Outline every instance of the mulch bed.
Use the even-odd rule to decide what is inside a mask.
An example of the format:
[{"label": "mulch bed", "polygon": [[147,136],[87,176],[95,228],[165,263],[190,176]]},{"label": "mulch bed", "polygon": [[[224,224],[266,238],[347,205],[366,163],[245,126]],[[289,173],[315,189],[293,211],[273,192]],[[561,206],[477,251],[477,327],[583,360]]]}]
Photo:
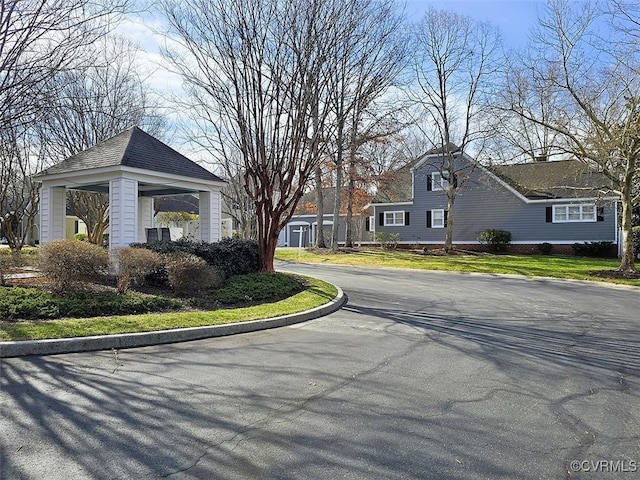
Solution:
[{"label": "mulch bed", "polygon": [[625,279],[640,279],[640,272],[624,272],[616,270],[603,270],[599,271],[595,271],[589,272],[590,277],[591,276],[602,278]]}]

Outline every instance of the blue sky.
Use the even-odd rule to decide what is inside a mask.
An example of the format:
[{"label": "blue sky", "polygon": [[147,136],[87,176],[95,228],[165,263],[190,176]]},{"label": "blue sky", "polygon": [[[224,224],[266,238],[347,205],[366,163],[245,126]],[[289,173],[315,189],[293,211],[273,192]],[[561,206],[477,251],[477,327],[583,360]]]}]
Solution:
[{"label": "blue sky", "polygon": [[[519,48],[525,46],[531,27],[537,23],[538,10],[544,8],[544,0],[397,0],[399,7],[406,4],[405,12],[408,22],[417,22],[429,7],[441,10],[446,10],[465,15],[477,20],[489,21],[500,29],[506,48]],[[128,19],[119,29],[120,33],[131,38],[146,51],[140,55],[140,62],[148,72],[146,84],[158,93],[162,99],[174,94],[180,94],[182,81],[180,77],[168,71],[165,62],[159,53],[158,46],[165,41],[158,32],[164,30],[164,20],[155,13]],[[159,110],[170,118],[182,118],[181,114],[160,101]],[[192,158],[198,158],[193,153]]]},{"label": "blue sky", "polygon": [[[516,48],[525,47],[530,29],[536,23],[538,11],[544,7],[544,0],[397,0],[399,6],[406,4],[405,13],[409,22],[417,22],[429,7],[441,10],[448,10],[471,17],[478,20],[488,21],[500,28],[506,48]],[[136,18],[132,18],[119,29],[121,33],[131,38],[146,50],[145,61],[148,64],[162,65],[164,63],[160,57],[157,46],[163,41],[158,31],[163,29],[163,20],[155,13]],[[157,74],[151,76],[151,82],[154,87],[161,90],[169,90],[177,86],[181,83],[176,77],[168,73],[161,66]]]},{"label": "blue sky", "polygon": [[544,0],[501,0],[497,1],[479,0],[407,0],[406,12],[408,20],[413,22],[419,20],[424,12],[430,7],[440,10],[448,10],[459,14],[466,15],[475,19],[490,22],[498,27],[502,34],[506,47],[519,48],[526,44],[530,29],[536,22],[539,10],[544,9]]}]

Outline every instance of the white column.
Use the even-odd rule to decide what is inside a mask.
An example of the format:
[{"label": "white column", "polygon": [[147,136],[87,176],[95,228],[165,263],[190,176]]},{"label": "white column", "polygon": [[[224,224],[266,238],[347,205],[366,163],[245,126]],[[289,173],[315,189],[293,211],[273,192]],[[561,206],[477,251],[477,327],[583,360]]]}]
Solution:
[{"label": "white column", "polygon": [[137,242],[146,242],[146,229],[153,227],[153,197],[146,197],[140,196],[138,199],[138,231]]},{"label": "white column", "polygon": [[127,246],[132,243],[136,242],[138,230],[138,184],[137,180],[125,178],[118,178],[110,180],[109,188],[109,250],[119,247]]},{"label": "white column", "polygon": [[40,243],[42,244],[65,238],[66,200],[66,187],[51,187],[43,185],[40,190]]},{"label": "white column", "polygon": [[199,194],[199,202],[200,240],[207,242],[218,242],[221,238],[221,196],[220,191],[201,191]]}]

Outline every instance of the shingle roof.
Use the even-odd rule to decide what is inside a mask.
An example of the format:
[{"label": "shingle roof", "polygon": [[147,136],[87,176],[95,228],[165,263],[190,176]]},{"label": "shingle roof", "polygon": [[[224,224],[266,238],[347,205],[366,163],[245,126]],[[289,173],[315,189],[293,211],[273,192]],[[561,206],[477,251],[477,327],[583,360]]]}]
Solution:
[{"label": "shingle roof", "polygon": [[575,198],[594,197],[604,194],[610,193],[611,182],[601,173],[593,170],[583,163],[577,160],[565,160],[563,161],[548,161],[496,166],[489,168],[492,172],[520,193],[530,199],[561,198]]},{"label": "shingle roof", "polygon": [[423,156],[439,154],[446,153],[444,152],[451,153],[455,153],[460,151],[460,147],[449,141],[447,144],[440,147],[436,147],[427,151]]},{"label": "shingle roof", "polygon": [[379,185],[373,200],[374,203],[384,203],[412,201],[412,175],[411,171],[422,159],[425,156],[423,155],[410,161],[398,168],[388,172],[380,178]]},{"label": "shingle roof", "polygon": [[35,177],[47,175],[61,174],[115,166],[125,166],[163,173],[171,175],[177,175],[204,180],[223,182],[220,178],[184,156],[154,137],[137,127],[132,127],[92,147],[66,159],[39,173]]}]

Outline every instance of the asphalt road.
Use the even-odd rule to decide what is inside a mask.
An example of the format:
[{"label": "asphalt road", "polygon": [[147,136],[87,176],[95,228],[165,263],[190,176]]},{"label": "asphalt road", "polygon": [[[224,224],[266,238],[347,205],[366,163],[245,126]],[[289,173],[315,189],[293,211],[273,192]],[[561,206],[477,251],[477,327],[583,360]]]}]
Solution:
[{"label": "asphalt road", "polygon": [[433,272],[283,265],[286,269],[314,275],[342,286],[350,302],[341,312],[300,325],[230,337],[118,351],[1,360],[0,475],[1,479],[324,479],[547,479],[580,478],[627,479],[640,478],[640,291],[574,282]]}]

